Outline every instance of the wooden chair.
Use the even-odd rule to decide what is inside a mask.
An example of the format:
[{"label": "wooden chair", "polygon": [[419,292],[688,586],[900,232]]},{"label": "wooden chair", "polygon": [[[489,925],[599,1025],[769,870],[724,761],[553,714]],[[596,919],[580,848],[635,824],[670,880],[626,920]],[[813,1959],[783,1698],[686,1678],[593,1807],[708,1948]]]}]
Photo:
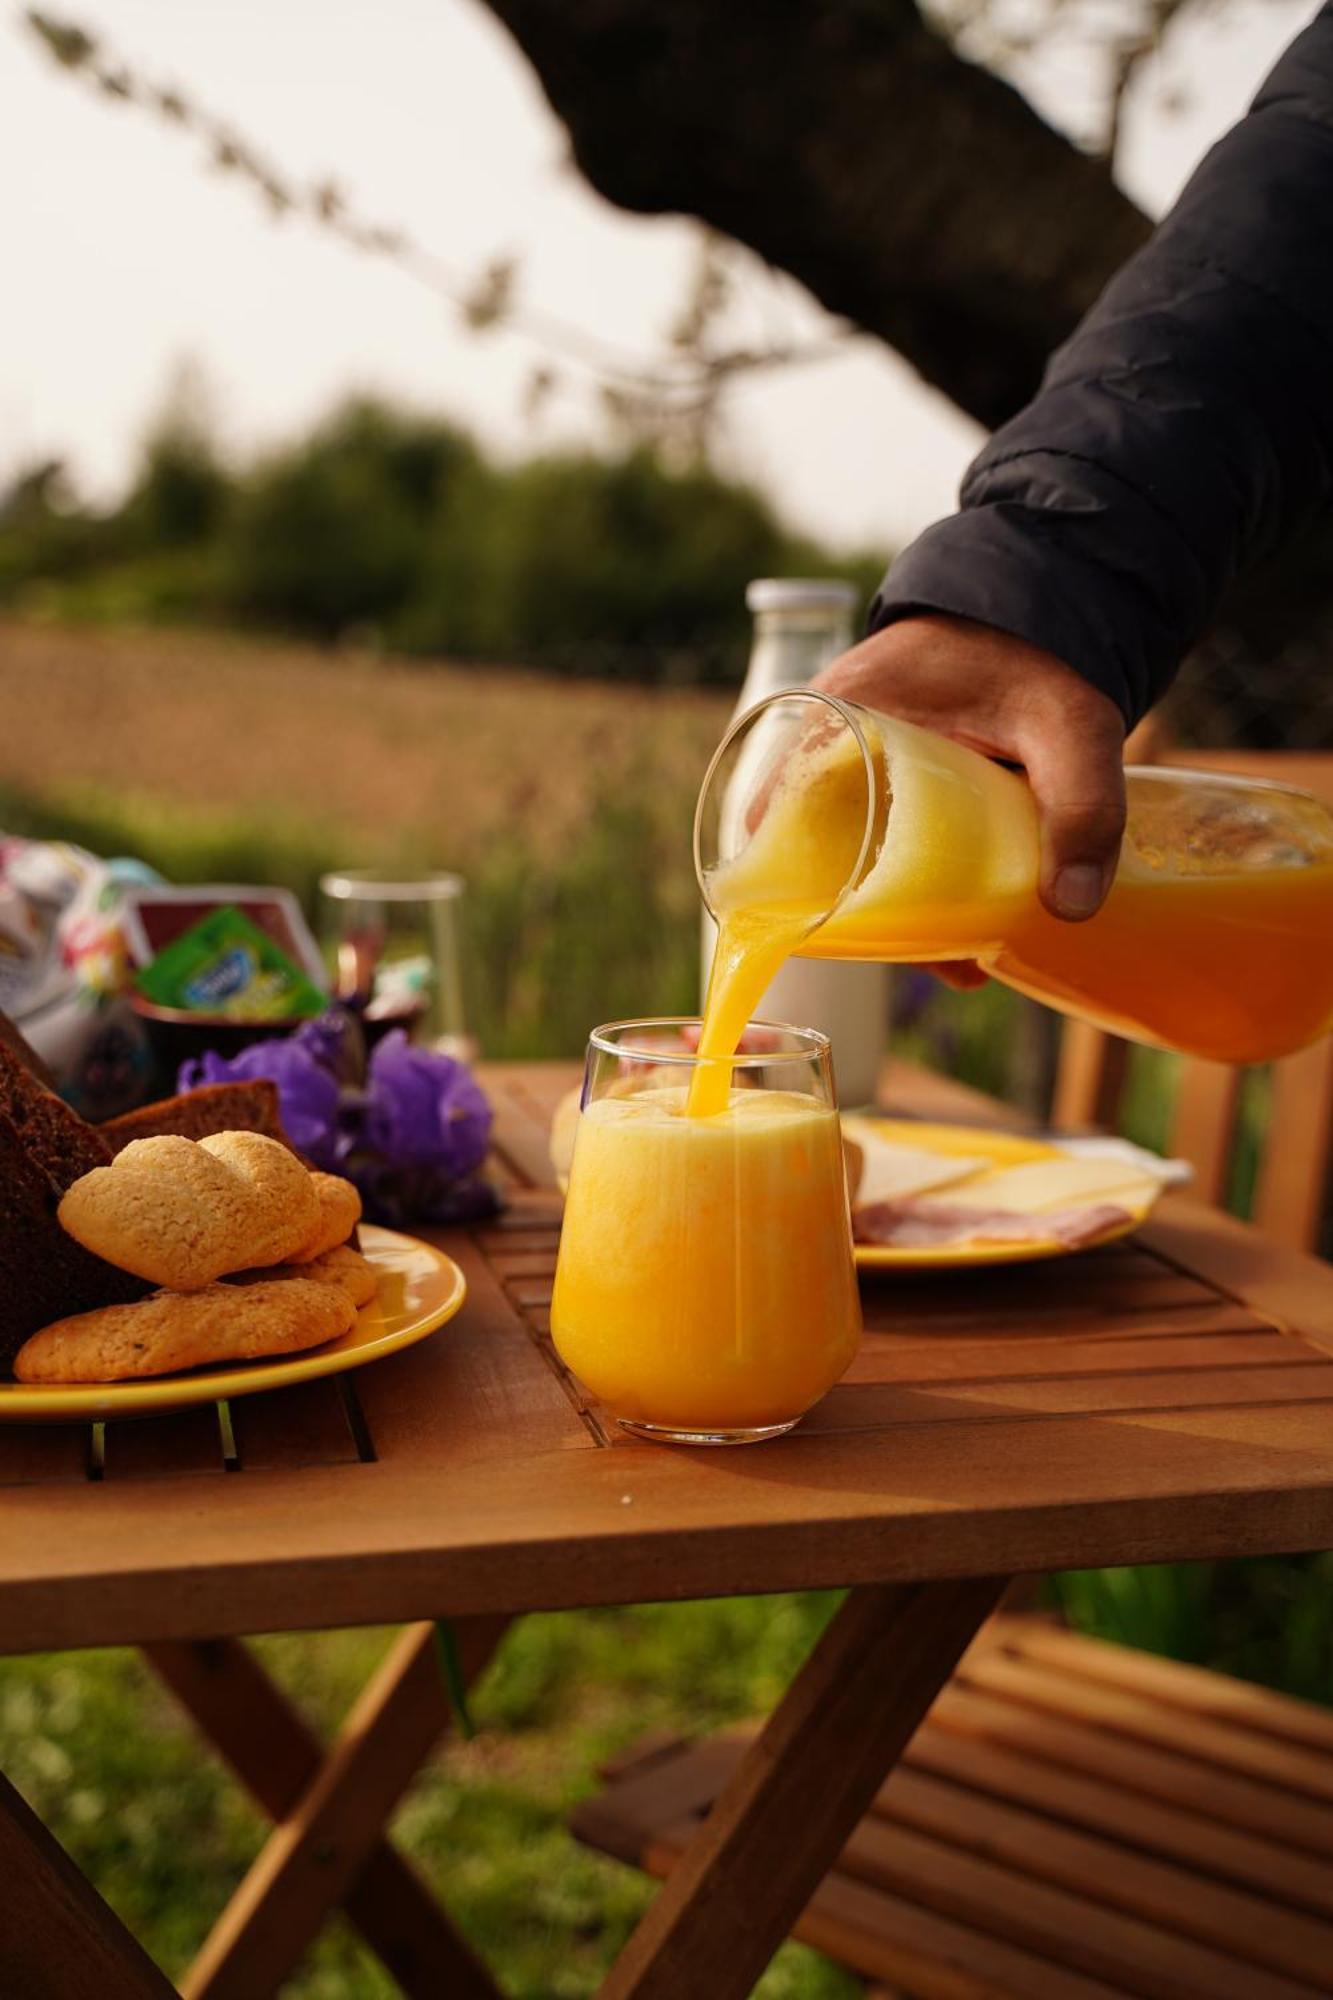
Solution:
[{"label": "wooden chair", "polygon": [[[1074,1635],[1049,1618],[1004,1612],[981,1633],[797,1925],[795,1934],[863,1976],[874,2000],[1310,2000],[1333,1991],[1333,1713],[1222,1677]],[[572,1827],[588,1843],[663,1876],[727,1779],[748,1739],[738,1732],[691,1742],[655,1740],[607,1769],[605,1788],[576,1811]],[[1258,1176],[1255,1220],[1283,1243],[1312,1249],[1320,1226],[1333,1132],[1333,1039],[1274,1066],[1271,1112]],[[1200,1196],[1219,1203],[1226,1194],[1244,1073],[1221,1064],[1182,1063],[1169,1147],[1194,1165]],[[1079,1024],[1065,1031],[1054,1115],[1059,1125],[1117,1127],[1128,1070],[1127,1045]],[[1333,758],[1157,753],[1162,760],[1285,778],[1333,800]]]},{"label": "wooden chair", "polygon": [[[1318,1250],[1328,1188],[1329,1139],[1333,1120],[1333,1036],[1273,1066],[1271,1104],[1256,1186],[1252,1220],[1276,1240],[1295,1249]],[[1194,1192],[1209,1203],[1225,1205],[1245,1074],[1239,1067],[1186,1058],[1180,1065],[1166,1150],[1190,1162],[1195,1172]],[[1058,1127],[1119,1129],[1131,1054],[1129,1045],[1084,1023],[1070,1023],[1063,1031],[1052,1118]],[[1275,780],[1308,789],[1333,805],[1333,754],[1178,751],[1154,738],[1131,740],[1130,757]]]},{"label": "wooden chair", "polygon": [[[1333,1714],[1217,1676],[1078,1637],[1037,1619],[995,1619],[974,1644],[796,1926],[796,1935],[865,1977],[881,2000],[1279,2000],[1312,2000],[1333,1990]],[[664,1876],[738,1760],[747,1736],[732,1733],[695,1742],[655,1743],[613,1767],[604,1790],[575,1811],[574,1830],[590,1844]]]}]

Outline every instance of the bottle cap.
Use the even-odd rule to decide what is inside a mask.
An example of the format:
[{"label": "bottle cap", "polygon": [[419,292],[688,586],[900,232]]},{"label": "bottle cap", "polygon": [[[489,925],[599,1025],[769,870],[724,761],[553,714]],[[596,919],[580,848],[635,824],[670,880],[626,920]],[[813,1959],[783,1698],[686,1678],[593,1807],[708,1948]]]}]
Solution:
[{"label": "bottle cap", "polygon": [[746,604],[752,613],[816,610],[852,611],[859,594],[855,584],[837,579],[782,578],[768,578],[751,581],[746,587]]}]

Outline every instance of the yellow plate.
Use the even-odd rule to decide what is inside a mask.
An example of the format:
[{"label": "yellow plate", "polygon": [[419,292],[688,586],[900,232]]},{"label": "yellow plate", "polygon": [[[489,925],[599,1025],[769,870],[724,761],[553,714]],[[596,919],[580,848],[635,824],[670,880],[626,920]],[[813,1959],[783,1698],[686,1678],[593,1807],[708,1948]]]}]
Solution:
[{"label": "yellow plate", "polygon": [[[867,1120],[886,1140],[947,1156],[986,1157],[991,1167],[939,1192],[942,1197],[965,1188],[971,1193],[985,1185],[987,1171],[1066,1156],[1057,1147],[1017,1135],[975,1127],[876,1118]],[[855,1262],[863,1270],[946,1269],[1019,1263],[1078,1253],[1054,1237],[1020,1242],[968,1242],[930,1247],[899,1248],[883,1245],[855,1244]],[[1149,1214],[1161,1190],[1155,1189],[1133,1204],[1125,1221],[1115,1225],[1077,1249],[1097,1247],[1131,1234]]]},{"label": "yellow plate", "polygon": [[467,1296],[464,1275],[450,1257],[419,1239],[365,1223],[360,1228],[361,1247],[378,1275],[378,1297],[360,1310],[355,1327],[340,1339],[291,1357],[208,1368],[157,1378],[98,1384],[38,1385],[0,1381],[0,1422],[104,1421],[163,1412],[249,1395],[361,1367],[421,1340],[457,1314]]}]

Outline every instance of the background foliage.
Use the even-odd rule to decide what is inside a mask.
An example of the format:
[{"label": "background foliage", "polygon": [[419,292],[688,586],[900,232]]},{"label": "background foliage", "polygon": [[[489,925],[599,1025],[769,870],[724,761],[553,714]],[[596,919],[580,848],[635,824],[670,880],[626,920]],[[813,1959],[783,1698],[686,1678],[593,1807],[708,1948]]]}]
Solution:
[{"label": "background foliage", "polygon": [[760,494],[697,463],[673,465],[646,445],[609,457],[573,452],[505,467],[491,460],[461,428],[367,400],[348,403],[307,437],[250,464],[227,465],[189,399],[173,403],[146,444],[139,473],[121,505],[100,514],[79,503],[57,462],[29,469],[0,500],[0,604],[33,615],[140,624],[192,622],[270,631],[328,642],[350,638],[415,655],[526,662],[556,672],[661,682],[735,680],[749,632],[743,592],[751,577],[773,574],[848,575],[870,593],[886,557],[835,552],[788,532]]}]

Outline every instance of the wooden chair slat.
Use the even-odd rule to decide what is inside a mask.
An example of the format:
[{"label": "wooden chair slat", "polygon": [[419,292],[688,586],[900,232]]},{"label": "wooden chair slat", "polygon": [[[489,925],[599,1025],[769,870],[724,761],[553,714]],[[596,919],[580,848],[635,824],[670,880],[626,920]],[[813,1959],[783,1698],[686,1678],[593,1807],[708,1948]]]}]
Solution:
[{"label": "wooden chair slat", "polygon": [[[1266,1899],[1232,1883],[1219,1884],[1192,1867],[1135,1852],[1112,1839],[1053,1822],[1010,1799],[998,1800],[914,1769],[895,1771],[876,1803],[873,1817],[927,1836],[1087,1901],[1186,1937],[1231,1957],[1317,1986],[1333,1962],[1333,1924],[1285,1906],[1278,1921]],[[843,1867],[855,1862],[855,1837]]]},{"label": "wooden chair slat", "polygon": [[1257,1740],[1252,1732],[1203,1715],[1192,1715],[1109,1679],[1101,1681],[988,1648],[977,1650],[961,1667],[959,1683],[1063,1717],[1075,1719],[1115,1736],[1125,1736],[1225,1770],[1258,1778],[1267,1785],[1333,1804],[1333,1760],[1313,1759],[1306,1750],[1277,1741]]},{"label": "wooden chair slat", "polygon": [[[1125,2000],[1126,1988],[1088,1977],[969,1924],[959,1924],[929,1908],[835,1871],[826,1877],[794,1927],[794,1936],[870,1978],[893,1980],[907,2000]],[[640,1861],[650,1873],[668,1876],[691,1829],[688,1822],[655,1841]]]},{"label": "wooden chair slat", "polygon": [[1085,1021],[1069,1021],[1062,1030],[1051,1117],[1052,1125],[1058,1130],[1075,1131],[1090,1128],[1114,1129],[1128,1076],[1130,1045]]},{"label": "wooden chair slat", "polygon": [[1094,1980],[966,1924],[959,1924],[904,1898],[896,1897],[835,1873],[827,1878],[795,1927],[795,1936],[868,1977],[895,1981],[896,1994],[877,1987],[865,2000],[1125,2000],[1125,1987]]},{"label": "wooden chair slat", "polygon": [[1182,1710],[1333,1756],[1333,1711],[1212,1671],[1141,1652],[1127,1646],[1111,1647],[1091,1642],[1057,1624],[1035,1619],[999,1619],[994,1622],[985,1642],[1023,1658],[1044,1662],[1084,1677],[1098,1685],[1109,1684]]},{"label": "wooden chair slat", "polygon": [[1333,1035],[1274,1067],[1269,1130],[1266,1137],[1255,1191],[1254,1220],[1259,1227],[1278,1241],[1299,1249],[1317,1246],[1328,1191],[1330,1135],[1333,1130]]},{"label": "wooden chair slat", "polygon": [[1215,1818],[1221,1823],[1326,1860],[1333,1859],[1333,1828],[1325,1806],[1270,1787],[1261,1779],[1089,1726],[1085,1718],[1066,1718],[1051,1710],[1042,1711],[950,1684],[932,1710],[932,1725],[964,1738],[988,1743],[1120,1786],[1124,1791]]},{"label": "wooden chair slat", "polygon": [[1223,1206],[1227,1195],[1242,1073],[1237,1067],[1191,1058],[1181,1063],[1168,1148],[1172,1154],[1187,1161],[1194,1169],[1193,1193],[1201,1200]]},{"label": "wooden chair slat", "polygon": [[1132,1852],[1159,1856],[1193,1868],[1213,1881],[1236,1883],[1280,1906],[1290,1905],[1333,1920],[1333,1877],[1326,1862],[1244,1831],[1199,1809],[1186,1809],[1033,1756],[1005,1749],[980,1737],[956,1735],[928,1718],[906,1752],[903,1767],[930,1772],[966,1790],[987,1793],[1030,1808],[1059,1825],[1081,1828],[1117,1842]]},{"label": "wooden chair slat", "polygon": [[856,1830],[843,1853],[840,1869],[1033,1952],[1150,2000],[1296,2000],[1313,2000],[1320,1988],[1223,1952],[998,1864],[922,1835],[867,1819]]}]

